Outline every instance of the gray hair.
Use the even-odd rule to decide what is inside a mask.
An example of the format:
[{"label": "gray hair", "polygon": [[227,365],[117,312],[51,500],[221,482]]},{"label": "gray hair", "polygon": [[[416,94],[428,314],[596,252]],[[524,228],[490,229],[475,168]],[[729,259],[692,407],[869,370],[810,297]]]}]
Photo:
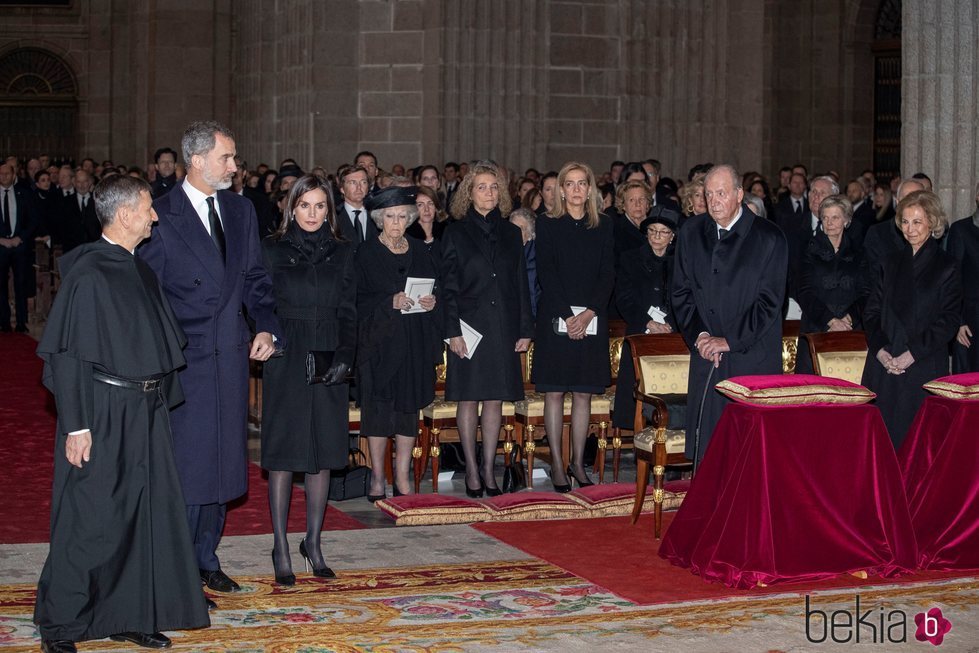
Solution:
[{"label": "gray hair", "polygon": [[840,195],[840,187],[838,182],[832,176],[826,175],[818,176],[811,180],[810,187],[817,181],[822,181],[827,182],[830,186],[830,190],[829,195]]},{"label": "gray hair", "polygon": [[761,198],[759,198],[751,193],[746,193],[744,197],[744,203],[749,205],[749,207],[758,217],[767,218],[767,212],[765,208],[764,203]]},{"label": "gray hair", "polygon": [[215,148],[216,140],[215,134],[219,134],[234,141],[235,136],[231,130],[216,121],[197,121],[189,124],[182,137],[181,144],[184,161],[188,167],[192,164],[192,157],[196,155],[203,156]]},{"label": "gray hair", "polygon": [[126,175],[113,175],[105,178],[94,188],[93,195],[96,214],[101,224],[104,229],[112,225],[118,212],[122,208],[128,208],[135,209],[139,204],[142,192],[152,193],[150,185],[143,179]]},{"label": "gray hair", "polygon": [[726,172],[730,175],[734,190],[743,189],[742,178],[734,166],[730,164],[719,164],[710,168],[705,177],[705,185],[707,178],[719,172]]},{"label": "gray hair", "polygon": [[[378,229],[383,229],[383,220],[384,212],[389,209],[395,207],[385,207],[383,208],[376,209],[370,212],[370,217],[376,225]],[[407,221],[406,228],[415,222],[419,218],[419,213],[416,204],[412,204],[408,205],[404,205],[407,209],[408,223]]]},{"label": "gray hair", "polygon": [[508,219],[512,222],[514,218],[521,218],[525,220],[529,227],[532,239],[536,237],[536,213],[533,211],[525,207],[517,208],[510,214]]},{"label": "gray hair", "polygon": [[818,216],[821,222],[826,210],[830,208],[839,208],[843,215],[845,221],[845,225],[849,225],[853,217],[853,206],[849,199],[845,195],[839,194],[836,194],[825,197],[819,207]]}]

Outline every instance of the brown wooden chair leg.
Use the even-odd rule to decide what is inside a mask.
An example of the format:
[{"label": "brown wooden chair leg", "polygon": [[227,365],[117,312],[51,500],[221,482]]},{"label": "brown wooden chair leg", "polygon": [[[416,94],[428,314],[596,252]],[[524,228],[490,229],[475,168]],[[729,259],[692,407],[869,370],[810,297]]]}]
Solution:
[{"label": "brown wooden chair leg", "polygon": [[424,455],[425,445],[424,428],[420,425],[418,429],[415,445],[412,450],[414,481],[414,491],[417,495],[420,491],[420,483],[424,473],[426,460]]},{"label": "brown wooden chair leg", "polygon": [[527,471],[526,469],[527,479],[526,484],[528,489],[533,489],[534,454],[536,446],[534,438],[535,426],[529,423],[526,427],[526,439],[524,447],[527,460]]},{"label": "brown wooden chair leg", "polygon": [[599,422],[598,443],[598,449],[593,470],[598,472],[599,484],[603,484],[605,457],[605,451],[608,442],[607,438],[608,426],[608,421],[603,420]]},{"label": "brown wooden chair leg", "polygon": [[662,506],[664,499],[664,486],[665,468],[667,456],[666,451],[666,443],[667,439],[665,428],[659,428],[656,433],[654,439],[655,464],[653,468],[654,486],[654,535],[656,540],[660,539],[662,527]]},{"label": "brown wooden chair leg", "polygon": [[[597,450],[594,471],[598,474],[599,484],[604,483],[604,472],[606,460],[606,456],[608,444],[608,440],[604,432],[600,432],[600,436],[597,443]],[[613,429],[613,434],[617,433],[617,429]]]},{"label": "brown wooden chair leg", "polygon": [[513,437],[514,425],[510,422],[510,418],[507,418],[507,422],[503,427],[504,432],[503,447],[505,467],[508,468],[511,463],[514,443]]},{"label": "brown wooden chair leg", "polygon": [[636,492],[631,517],[631,523],[636,524],[643,507],[646,491],[648,484],[648,476],[649,466],[647,461],[641,458],[637,452],[637,465]]},{"label": "brown wooden chair leg", "polygon": [[614,434],[612,439],[613,455],[613,482],[618,482],[621,458],[622,439],[620,435]]},{"label": "brown wooden chair leg", "polygon": [[440,453],[440,441],[439,436],[441,429],[436,426],[430,429],[431,435],[431,441],[430,452],[432,467],[433,493],[438,494],[439,461]]}]

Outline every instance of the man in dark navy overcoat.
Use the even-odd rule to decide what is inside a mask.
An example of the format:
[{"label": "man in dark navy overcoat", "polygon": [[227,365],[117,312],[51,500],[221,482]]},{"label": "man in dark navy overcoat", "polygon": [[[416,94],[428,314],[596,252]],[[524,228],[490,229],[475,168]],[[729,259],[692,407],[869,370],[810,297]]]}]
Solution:
[{"label": "man in dark navy overcoat", "polygon": [[[187,516],[203,583],[215,591],[236,591],[240,587],[221,570],[216,551],[224,523],[227,503],[247,492],[247,433],[248,359],[267,360],[278,346],[284,346],[274,304],[271,281],[262,263],[255,211],[250,201],[228,190],[236,170],[234,134],[218,123],[210,121],[192,123],[183,134],[182,149],[188,172],[182,184],[153,202],[160,221],[151,238],[138,253],[155,271],[188,341],[184,354],[188,365],[179,375],[187,401],[171,413],[176,463],[187,507]],[[257,334],[253,339],[242,310],[253,320]]]}]

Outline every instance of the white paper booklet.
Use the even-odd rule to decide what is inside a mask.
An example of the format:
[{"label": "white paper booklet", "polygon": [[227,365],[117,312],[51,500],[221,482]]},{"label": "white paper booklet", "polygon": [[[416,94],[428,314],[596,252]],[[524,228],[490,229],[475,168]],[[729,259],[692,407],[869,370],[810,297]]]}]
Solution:
[{"label": "white paper booklet", "polygon": [[[460,325],[463,337],[466,345],[467,351],[465,358],[470,359],[472,358],[483,336],[464,321],[460,319]],[[446,338],[443,342],[448,343],[450,339]]]},{"label": "white paper booklet", "polygon": [[[586,335],[597,335],[597,315],[592,318],[586,328]],[[566,323],[563,319],[559,318],[558,327],[558,333],[567,333],[567,327]],[[574,316],[576,316],[588,309],[587,308],[578,306],[570,306],[571,310]]]},{"label": "white paper booklet", "polygon": [[407,277],[404,292],[414,303],[410,308],[400,310],[404,314],[417,313],[426,312],[419,302],[419,298],[433,294],[435,280],[430,278],[423,278]]},{"label": "white paper booklet", "polygon": [[667,314],[658,307],[654,306],[650,306],[648,313],[649,317],[654,321],[660,324],[666,324],[665,318]]}]

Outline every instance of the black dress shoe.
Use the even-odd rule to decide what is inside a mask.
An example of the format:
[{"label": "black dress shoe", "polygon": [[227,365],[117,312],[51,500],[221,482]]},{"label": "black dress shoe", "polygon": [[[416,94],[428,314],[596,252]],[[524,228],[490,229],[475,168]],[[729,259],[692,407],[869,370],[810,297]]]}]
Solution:
[{"label": "black dress shoe", "polygon": [[117,642],[129,642],[142,647],[158,649],[167,648],[171,647],[171,640],[166,636],[161,633],[124,632],[109,636],[110,639]]},{"label": "black dress shoe", "polygon": [[205,570],[201,569],[200,572],[201,581],[209,588],[218,592],[236,592],[241,590],[240,586],[220,569],[216,570]]},{"label": "black dress shoe", "polygon": [[217,609],[217,605],[213,600],[208,597],[205,596],[205,602],[207,607],[209,611],[215,610]]},{"label": "black dress shoe", "polygon": [[73,641],[67,640],[52,640],[42,639],[41,648],[42,653],[77,653],[77,649]]}]

